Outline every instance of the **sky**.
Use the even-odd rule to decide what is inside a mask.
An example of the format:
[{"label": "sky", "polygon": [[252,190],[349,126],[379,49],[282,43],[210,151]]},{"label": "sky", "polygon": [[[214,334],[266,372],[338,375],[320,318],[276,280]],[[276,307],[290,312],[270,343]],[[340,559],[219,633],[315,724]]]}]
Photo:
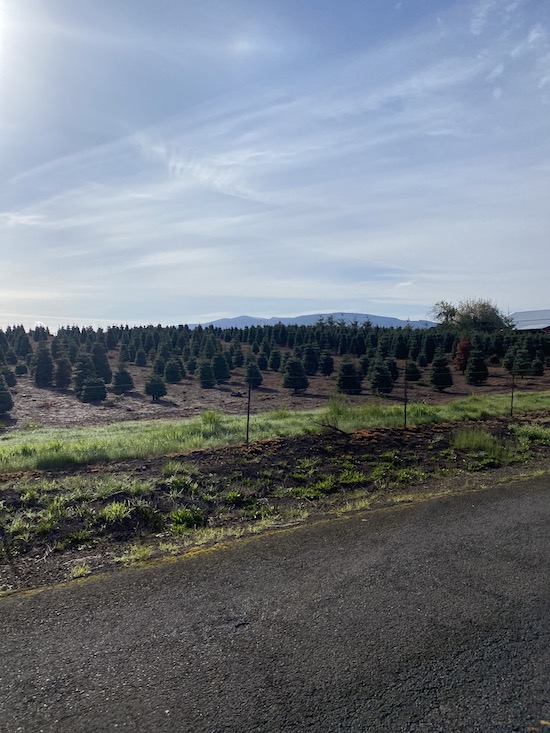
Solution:
[{"label": "sky", "polygon": [[324,312],[356,312],[423,320],[438,300],[489,299],[505,313],[550,307],[550,0],[529,0],[161,0],[0,0],[0,328],[12,324],[80,325],[192,323],[245,314],[265,317]]}]

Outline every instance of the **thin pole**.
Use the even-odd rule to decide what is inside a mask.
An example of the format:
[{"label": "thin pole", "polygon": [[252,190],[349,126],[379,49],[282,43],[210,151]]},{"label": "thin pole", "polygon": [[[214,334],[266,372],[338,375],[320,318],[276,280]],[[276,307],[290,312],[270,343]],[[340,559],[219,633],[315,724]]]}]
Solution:
[{"label": "thin pole", "polygon": [[248,388],[247,411],[246,434],[246,443],[248,446],[249,442],[249,436],[250,418],[251,396],[251,386],[249,383]]},{"label": "thin pole", "polygon": [[513,370],[512,373],[511,395],[510,412],[510,417],[514,416],[513,415],[514,400],[515,378],[515,370]]},{"label": "thin pole", "polygon": [[404,427],[407,428],[407,415],[408,395],[408,386],[406,374],[407,362],[405,363],[404,380]]}]

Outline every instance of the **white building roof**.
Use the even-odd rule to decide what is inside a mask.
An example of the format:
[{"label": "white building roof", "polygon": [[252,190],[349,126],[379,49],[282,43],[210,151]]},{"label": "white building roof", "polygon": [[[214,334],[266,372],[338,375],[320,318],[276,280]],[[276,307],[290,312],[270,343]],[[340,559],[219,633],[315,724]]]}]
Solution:
[{"label": "white building roof", "polygon": [[517,330],[544,329],[550,327],[550,309],[545,310],[527,311],[516,312],[511,315]]}]

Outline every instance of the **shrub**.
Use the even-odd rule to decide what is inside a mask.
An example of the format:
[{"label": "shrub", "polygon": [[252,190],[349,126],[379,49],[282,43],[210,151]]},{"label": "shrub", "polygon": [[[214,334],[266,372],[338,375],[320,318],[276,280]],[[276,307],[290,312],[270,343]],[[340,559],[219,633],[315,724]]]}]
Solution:
[{"label": "shrub", "polygon": [[182,507],[175,510],[171,513],[170,518],[172,523],[173,529],[176,533],[180,532],[186,529],[191,529],[206,526],[206,517],[204,511],[198,507],[192,506],[190,507]]}]

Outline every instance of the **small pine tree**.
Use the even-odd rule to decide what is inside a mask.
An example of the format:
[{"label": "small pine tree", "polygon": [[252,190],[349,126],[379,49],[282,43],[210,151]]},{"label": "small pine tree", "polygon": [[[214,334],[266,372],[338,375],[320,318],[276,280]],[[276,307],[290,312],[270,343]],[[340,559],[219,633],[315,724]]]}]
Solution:
[{"label": "small pine tree", "polygon": [[182,365],[179,359],[175,358],[170,358],[166,363],[164,371],[164,377],[167,382],[173,384],[179,383],[183,377]]},{"label": "small pine tree", "polygon": [[211,361],[202,361],[199,366],[199,379],[201,388],[206,389],[210,389],[216,387],[216,379],[213,367]]},{"label": "small pine tree", "polygon": [[158,401],[161,397],[165,396],[167,392],[164,378],[158,374],[152,373],[147,380],[145,386],[145,392],[147,395],[152,397],[152,401],[154,402]]},{"label": "small pine tree", "polygon": [[233,360],[236,367],[239,368],[244,365],[244,355],[240,345],[241,344],[237,345],[233,351]]},{"label": "small pine tree", "polygon": [[536,358],[531,365],[531,376],[544,376],[544,365],[541,359]]},{"label": "small pine tree", "polygon": [[165,373],[166,362],[164,358],[160,355],[154,359],[153,368],[154,373],[161,376]]},{"label": "small pine tree", "polygon": [[289,358],[286,363],[283,381],[283,387],[289,389],[293,389],[295,393],[301,390],[306,390],[309,385],[309,381],[305,372],[304,366],[301,360],[294,358]]},{"label": "small pine tree", "polygon": [[80,396],[80,400],[85,403],[98,402],[105,400],[107,396],[107,392],[104,380],[99,377],[86,379],[83,385]]},{"label": "small pine tree", "polygon": [[420,380],[422,375],[417,365],[414,361],[408,361],[406,365],[405,372],[405,377],[407,381],[411,382],[415,382]]},{"label": "small pine tree", "polygon": [[13,408],[13,400],[12,396],[4,379],[0,373],[0,415],[4,415],[10,412]]},{"label": "small pine tree", "polygon": [[263,379],[259,366],[258,362],[254,360],[250,360],[247,365],[246,370],[246,377],[245,381],[250,387],[255,388],[259,387],[262,383]]},{"label": "small pine tree", "polygon": [[142,367],[146,367],[147,365],[147,356],[145,351],[141,348],[136,352],[135,358],[135,362],[136,366]]},{"label": "small pine tree", "polygon": [[320,371],[323,376],[328,377],[334,372],[334,359],[332,355],[328,350],[322,353],[320,361]]},{"label": "small pine tree", "polygon": [[218,353],[213,356],[212,362],[212,367],[214,372],[214,376],[217,383],[226,383],[230,378],[231,374],[228,366],[227,361],[222,353]]},{"label": "small pine tree", "polygon": [[361,376],[355,368],[354,364],[350,361],[344,360],[341,364],[338,373],[337,386],[339,392],[350,395],[356,395],[361,393]]},{"label": "small pine tree", "polygon": [[362,356],[361,357],[359,361],[361,372],[363,376],[363,377],[367,376],[370,366],[371,360],[366,354]]},{"label": "small pine tree", "polygon": [[273,349],[270,354],[269,361],[268,365],[270,370],[278,371],[280,367],[281,361],[281,352],[277,349]]},{"label": "small pine tree", "polygon": [[435,351],[435,354],[432,363],[430,382],[437,391],[441,392],[448,387],[452,386],[453,382],[452,374],[447,362],[447,358],[442,350]]},{"label": "small pine tree", "polygon": [[369,369],[368,377],[371,391],[375,394],[389,394],[393,389],[393,381],[391,373],[385,360],[378,356],[371,365]]},{"label": "small pine tree", "polygon": [[393,382],[397,381],[399,373],[399,372],[396,361],[392,358],[390,357],[386,359],[386,363],[390,372]]},{"label": "small pine tree", "polygon": [[480,385],[486,382],[489,376],[488,369],[482,354],[478,349],[471,352],[469,357],[465,372],[466,383],[472,385]]},{"label": "small pine tree", "polygon": [[1,367],[1,373],[4,380],[7,386],[11,388],[16,386],[17,382],[16,376],[14,372],[7,366]]},{"label": "small pine tree", "polygon": [[73,385],[76,396],[80,398],[83,386],[85,381],[96,377],[94,365],[89,355],[84,351],[82,351],[78,358],[73,371]]},{"label": "small pine tree", "polygon": [[108,359],[107,351],[104,345],[101,341],[95,341],[91,350],[91,356],[96,375],[103,380],[105,384],[110,384],[112,380],[112,371]]},{"label": "small pine tree", "polygon": [[318,373],[320,358],[318,348],[312,344],[307,344],[304,349],[303,360],[304,368],[306,375],[313,376]]},{"label": "small pine tree", "polygon": [[118,395],[124,394],[130,392],[134,389],[134,383],[131,375],[122,362],[120,362],[118,368],[113,377],[113,392]]},{"label": "small pine tree", "polygon": [[267,370],[268,366],[268,359],[266,353],[262,351],[258,354],[257,361],[257,365],[261,371],[263,371]]},{"label": "small pine tree", "polygon": [[62,356],[55,361],[54,376],[54,383],[57,388],[65,390],[70,386],[72,377],[72,368],[70,360],[66,356]]},{"label": "small pine tree", "polygon": [[33,369],[35,385],[40,388],[46,388],[52,386],[54,371],[54,365],[50,349],[42,342],[40,342],[33,358]]},{"label": "small pine tree", "polygon": [[514,373],[522,378],[529,375],[531,371],[531,366],[532,362],[528,350],[523,346],[516,354],[513,367]]}]

